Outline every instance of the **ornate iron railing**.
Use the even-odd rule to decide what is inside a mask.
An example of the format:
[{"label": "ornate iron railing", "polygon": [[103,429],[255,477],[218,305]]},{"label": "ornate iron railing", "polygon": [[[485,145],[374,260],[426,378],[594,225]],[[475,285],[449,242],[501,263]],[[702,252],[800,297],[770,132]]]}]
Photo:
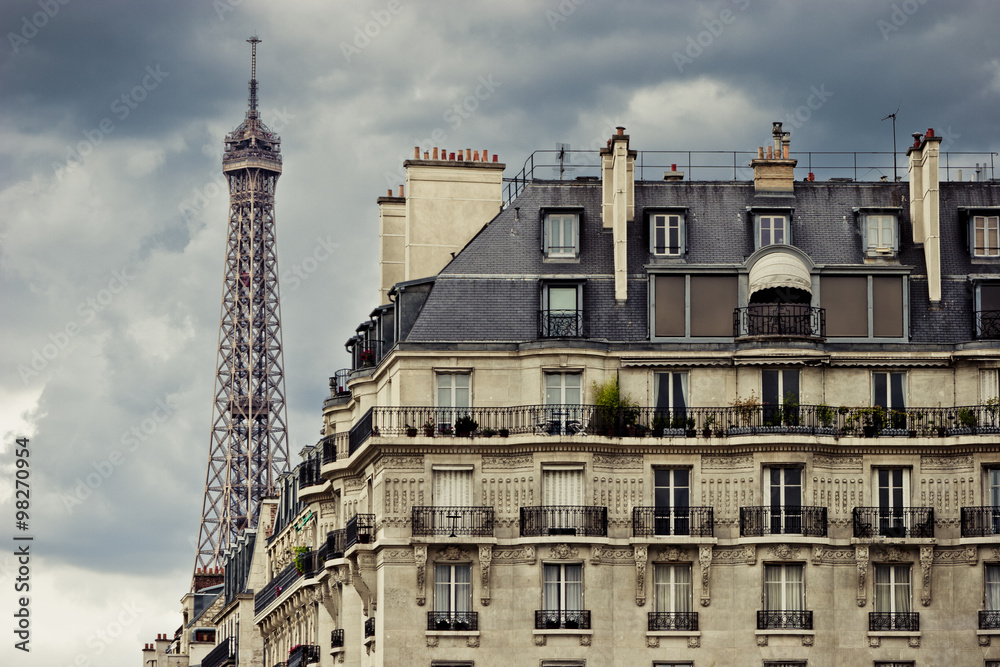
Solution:
[{"label": "ornate iron railing", "polygon": [[377,429],[373,429],[373,408],[369,408],[358,420],[351,428],[349,432],[349,454],[353,454],[365,441],[373,435],[379,433]]},{"label": "ornate iron railing", "polygon": [[538,311],[538,337],[584,337],[584,310],[551,309]]},{"label": "ornate iron railing", "polygon": [[367,544],[374,542],[375,532],[375,514],[357,514],[348,520],[345,531],[346,533],[346,547],[348,549],[358,543]]},{"label": "ornate iron railing", "polygon": [[352,369],[347,368],[336,371],[334,376],[330,377],[330,387],[333,393],[339,396],[351,394],[347,386],[347,385]]},{"label": "ornate iron railing", "polygon": [[996,339],[1000,338],[1000,311],[996,310],[977,310],[975,313],[975,321],[974,336],[979,339]]},{"label": "ornate iron railing", "polygon": [[1000,610],[980,610],[978,613],[978,623],[979,629],[1000,629]]},{"label": "ornate iron railing", "polygon": [[326,436],[322,442],[322,464],[332,463],[337,461],[337,442],[335,436]]},{"label": "ornate iron railing", "polygon": [[364,634],[365,638],[374,637],[375,635],[375,617],[370,617],[365,621],[364,626]]},{"label": "ornate iron railing", "polygon": [[478,612],[471,611],[465,612],[447,612],[431,611],[427,613],[427,630],[434,631],[474,631],[478,630]]},{"label": "ornate iron railing", "polygon": [[808,506],[752,506],[740,508],[740,536],[759,536],[788,534],[823,537],[827,535],[827,508]]},{"label": "ornate iron railing", "polygon": [[231,664],[235,665],[235,661],[237,654],[237,645],[235,637],[228,637],[221,642],[206,655],[201,661],[201,667],[223,667],[230,659],[234,659]]},{"label": "ornate iron railing", "polygon": [[714,508],[705,506],[673,507],[645,507],[633,507],[633,536],[638,537],[681,535],[686,536],[712,537],[714,533]]},{"label": "ornate iron railing", "polygon": [[526,537],[567,535],[578,536],[607,536],[607,507],[587,506],[532,506],[520,508],[520,535]]},{"label": "ornate iron railing", "polygon": [[853,521],[854,537],[860,538],[880,536],[902,538],[906,537],[917,538],[934,538],[934,511],[932,507],[905,507],[891,508],[869,507],[854,507],[853,512]]},{"label": "ornate iron railing", "polygon": [[590,610],[535,610],[535,629],[591,629],[591,614]]},{"label": "ornate iron railing", "polygon": [[336,629],[331,631],[331,649],[344,647],[344,629]]},{"label": "ornate iron railing", "polygon": [[343,558],[347,548],[346,529],[335,529],[327,533],[326,544],[326,559]]},{"label": "ornate iron railing", "polygon": [[869,631],[910,631],[914,632],[919,631],[919,612],[869,612]]},{"label": "ornate iron railing", "polygon": [[813,630],[813,612],[809,610],[757,610],[757,630],[792,629]]},{"label": "ornate iron railing", "polygon": [[825,320],[825,309],[799,304],[770,303],[768,304],[754,304],[734,310],[733,327],[733,337],[752,336],[775,337],[798,337],[821,338],[826,337]]},{"label": "ornate iron railing", "polygon": [[282,591],[287,588],[299,578],[301,574],[294,563],[290,563],[268,582],[262,590],[255,594],[254,601],[255,615],[262,610],[281,595]]},{"label": "ornate iron railing", "polygon": [[698,618],[698,612],[648,612],[648,631],[696,631],[699,629]]},{"label": "ornate iron railing", "polygon": [[289,667],[303,667],[308,664],[320,662],[320,647],[317,645],[299,645],[291,649],[287,663]]},{"label": "ornate iron railing", "polygon": [[485,506],[414,506],[411,511],[411,527],[413,536],[430,536],[435,535],[455,537],[460,535],[469,536],[494,536],[494,508]]},{"label": "ornate iron railing", "polygon": [[318,484],[322,484],[324,480],[321,474],[321,468],[322,462],[320,456],[311,456],[300,464],[298,469],[299,477],[299,487],[301,488]]},{"label": "ornate iron railing", "polygon": [[979,507],[961,507],[961,537],[982,537],[994,535],[1000,535],[1000,507],[986,506]]}]

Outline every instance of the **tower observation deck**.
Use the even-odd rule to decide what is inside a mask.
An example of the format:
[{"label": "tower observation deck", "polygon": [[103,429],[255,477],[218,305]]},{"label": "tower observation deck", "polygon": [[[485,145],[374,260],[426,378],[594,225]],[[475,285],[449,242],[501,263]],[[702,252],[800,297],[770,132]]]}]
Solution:
[{"label": "tower observation deck", "polygon": [[249,107],[242,123],[225,137],[223,168],[229,187],[230,203],[209,455],[195,570],[218,566],[220,556],[244,528],[256,528],[261,499],[276,492],[276,479],[288,469],[288,448],[280,318],[274,206],[275,185],[282,170],[280,139],[261,120],[257,101],[256,48],[260,40],[255,35],[248,40],[252,50]]}]

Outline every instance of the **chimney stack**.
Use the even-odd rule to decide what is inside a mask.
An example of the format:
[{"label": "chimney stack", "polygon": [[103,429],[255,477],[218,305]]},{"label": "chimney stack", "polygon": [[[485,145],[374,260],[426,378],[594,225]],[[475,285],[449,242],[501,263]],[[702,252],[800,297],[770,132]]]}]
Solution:
[{"label": "chimney stack", "polygon": [[638,152],[629,149],[629,136],[625,134],[625,127],[618,126],[615,133],[608,142],[608,147],[601,150],[602,204],[602,226],[613,230],[613,244],[615,299],[617,304],[622,305],[627,299],[627,222],[634,220],[634,162]]},{"label": "chimney stack", "polygon": [[758,147],[757,158],[751,161],[750,165],[754,170],[754,178],[755,194],[790,194],[794,192],[794,168],[797,164],[797,160],[790,159],[790,133],[783,131],[781,122],[773,122],[772,127],[772,144],[767,146],[766,155],[763,147]]},{"label": "chimney stack", "polygon": [[932,306],[939,304],[941,297],[940,225],[939,160],[939,153],[941,138],[935,136],[933,129],[928,129],[923,137],[918,133],[914,133],[914,146],[907,150],[909,175],[910,216],[913,230],[913,239],[915,244],[923,244],[927,273],[929,300]]}]

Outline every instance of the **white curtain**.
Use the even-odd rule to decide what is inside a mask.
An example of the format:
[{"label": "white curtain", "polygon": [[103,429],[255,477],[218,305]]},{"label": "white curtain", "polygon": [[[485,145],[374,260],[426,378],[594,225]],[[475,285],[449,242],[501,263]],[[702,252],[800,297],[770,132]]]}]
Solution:
[{"label": "white curtain", "polygon": [[1000,565],[985,565],[985,606],[987,610],[994,611],[1000,611]]},{"label": "white curtain", "polygon": [[433,492],[433,501],[436,506],[472,506],[473,470],[444,470],[434,469],[433,474],[434,485]]},{"label": "white curtain", "polygon": [[894,581],[895,590],[894,601],[896,606],[895,611],[907,613],[911,611],[910,578],[910,570],[909,566],[895,566],[895,583]]},{"label": "white curtain", "polygon": [[543,505],[552,506],[579,506],[584,504],[583,481],[583,469],[544,469],[543,474]]},{"label": "white curtain", "polygon": [[559,565],[545,564],[544,570],[543,607],[547,610],[575,611],[583,609],[583,596],[582,565],[576,564]]},{"label": "white curtain", "polygon": [[434,610],[438,612],[471,612],[471,565],[443,565],[437,564],[435,568],[435,585]]},{"label": "white curtain", "polygon": [[565,607],[568,610],[583,610],[583,596],[582,565],[565,565],[566,590]]},{"label": "white curtain", "polygon": [[910,565],[898,565],[896,566],[875,566],[874,600],[876,612],[890,612],[905,613],[911,611],[911,594]]},{"label": "white curtain", "polygon": [[785,610],[796,611],[804,609],[804,591],[803,566],[799,564],[788,564],[786,565],[765,565],[764,586],[764,609],[770,611]]},{"label": "white curtain", "polygon": [[451,566],[447,565],[435,565],[435,583],[434,610],[438,612],[451,612]]},{"label": "white curtain", "polygon": [[455,566],[454,572],[455,576],[455,604],[454,611],[459,612],[467,612],[471,611],[471,566],[467,565]]},{"label": "white curtain", "polygon": [[556,610],[560,609],[561,566],[557,565],[553,565],[545,564],[544,569],[543,609],[548,610]]}]

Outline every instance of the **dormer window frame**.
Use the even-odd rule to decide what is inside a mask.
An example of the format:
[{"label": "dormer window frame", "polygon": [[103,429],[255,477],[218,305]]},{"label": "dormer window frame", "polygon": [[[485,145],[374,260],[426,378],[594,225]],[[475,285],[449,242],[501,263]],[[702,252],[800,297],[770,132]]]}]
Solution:
[{"label": "dormer window frame", "polygon": [[974,261],[996,262],[1000,257],[1000,207],[991,206],[983,207],[959,207],[960,218],[964,221],[967,234],[967,244],[970,257]]},{"label": "dormer window frame", "polygon": [[[773,245],[793,245],[792,223],[795,209],[791,207],[755,207],[747,207],[747,211],[752,217],[754,236],[754,251]],[[780,241],[774,241],[777,237]]]},{"label": "dormer window frame", "polygon": [[583,206],[569,207],[549,207],[540,209],[541,248],[545,261],[554,261],[575,262],[579,261],[581,249],[581,230],[584,211]]},{"label": "dormer window frame", "polygon": [[899,221],[901,209],[897,208],[859,208],[853,209],[858,221],[864,250],[866,257],[896,257],[899,252]]},{"label": "dormer window frame", "polygon": [[[644,209],[649,231],[649,251],[651,256],[655,258],[681,258],[687,254],[688,207],[656,207]],[[676,230],[676,245],[672,244],[671,234],[672,230]],[[663,246],[658,245],[659,238],[657,233],[662,229]]]}]

